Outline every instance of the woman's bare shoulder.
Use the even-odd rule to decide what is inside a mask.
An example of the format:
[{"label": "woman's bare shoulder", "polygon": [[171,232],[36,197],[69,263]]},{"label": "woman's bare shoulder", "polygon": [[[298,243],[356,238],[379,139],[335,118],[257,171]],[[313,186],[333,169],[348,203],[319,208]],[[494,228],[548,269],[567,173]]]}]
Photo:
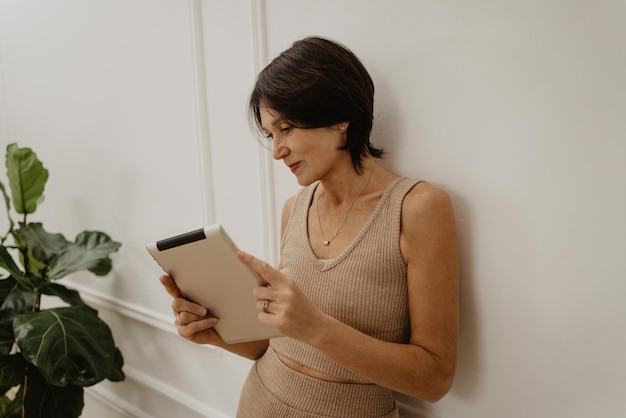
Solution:
[{"label": "woman's bare shoulder", "polygon": [[406,196],[402,206],[401,244],[403,253],[407,261],[416,260],[423,255],[438,248],[445,252],[456,247],[456,223],[451,199],[446,191],[427,182],[420,182]]},{"label": "woman's bare shoulder", "polygon": [[420,216],[434,216],[444,214],[452,209],[451,199],[445,190],[425,181],[421,181],[410,190],[404,199],[402,209],[404,218],[405,215],[410,218]]}]

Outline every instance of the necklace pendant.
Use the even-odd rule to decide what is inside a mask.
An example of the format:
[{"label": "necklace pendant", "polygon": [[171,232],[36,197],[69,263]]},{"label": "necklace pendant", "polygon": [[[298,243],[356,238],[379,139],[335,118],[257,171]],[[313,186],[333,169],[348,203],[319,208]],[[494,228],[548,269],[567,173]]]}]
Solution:
[{"label": "necklace pendant", "polygon": [[323,243],[325,247],[326,246],[329,246],[330,242],[331,241],[326,240],[325,239]]}]

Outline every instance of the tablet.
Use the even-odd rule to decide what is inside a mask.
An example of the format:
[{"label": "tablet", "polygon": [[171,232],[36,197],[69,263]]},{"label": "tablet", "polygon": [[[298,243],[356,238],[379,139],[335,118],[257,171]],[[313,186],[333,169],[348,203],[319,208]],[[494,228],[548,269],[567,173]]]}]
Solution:
[{"label": "tablet", "polygon": [[217,224],[148,244],[147,250],[161,267],[175,282],[184,295],[190,300],[207,308],[219,321],[215,329],[226,343],[234,343],[272,338],[281,336],[275,329],[259,322],[252,290],[262,284],[258,274],[240,262],[236,255],[237,247],[221,225]]}]

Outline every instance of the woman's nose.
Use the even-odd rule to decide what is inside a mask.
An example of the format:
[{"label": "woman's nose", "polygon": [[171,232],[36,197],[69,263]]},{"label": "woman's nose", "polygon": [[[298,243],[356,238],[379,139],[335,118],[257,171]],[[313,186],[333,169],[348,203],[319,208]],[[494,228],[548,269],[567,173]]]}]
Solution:
[{"label": "woman's nose", "polygon": [[275,160],[280,160],[287,156],[289,153],[289,149],[284,145],[284,141],[274,141],[273,144],[273,150],[272,155]]}]

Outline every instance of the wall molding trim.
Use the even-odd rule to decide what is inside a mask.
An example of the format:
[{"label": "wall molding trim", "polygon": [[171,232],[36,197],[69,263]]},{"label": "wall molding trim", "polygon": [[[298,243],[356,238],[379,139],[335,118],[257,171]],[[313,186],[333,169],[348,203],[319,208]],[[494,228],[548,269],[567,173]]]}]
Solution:
[{"label": "wall molding trim", "polygon": [[[166,315],[155,312],[140,305],[117,299],[106,293],[94,289],[90,287],[73,282],[72,281],[70,287],[81,293],[81,297],[86,301],[98,307],[115,313],[143,324],[160,330],[170,334],[178,336],[174,324],[173,316]],[[208,345],[198,345],[198,347],[209,350],[221,351],[221,349]]]},{"label": "wall molding trim", "polygon": [[[279,239],[277,230],[275,186],[273,168],[273,162],[271,154],[266,148],[259,146],[258,151],[259,173],[261,193],[262,218],[263,222],[262,228],[264,240],[264,259],[273,265],[277,265],[280,258],[278,253]],[[257,75],[267,63],[267,53],[265,0],[250,0],[250,5],[253,65],[253,80],[255,80]]]},{"label": "wall molding trim", "polygon": [[147,415],[128,402],[116,396],[109,391],[98,386],[93,386],[85,389],[85,397],[93,397],[106,406],[106,407],[115,412],[126,417],[133,418],[152,418]]},{"label": "wall molding trim", "polygon": [[[130,366],[124,365],[124,371],[128,380],[136,382],[140,385],[160,394],[164,396],[174,403],[197,413],[201,416],[220,418],[228,418],[228,416],[221,412],[212,408],[172,386],[162,382]],[[93,396],[110,408],[125,415],[140,418],[154,418],[153,415],[146,413],[102,385],[98,385],[88,388],[87,393]]]},{"label": "wall molding trim", "polygon": [[5,86],[4,71],[4,64],[2,51],[0,48],[0,141],[5,140],[7,144],[11,142],[9,127],[7,99],[4,84]]},{"label": "wall molding trim", "polygon": [[97,306],[122,315],[123,316],[172,334],[176,334],[172,318],[145,308],[139,305],[114,298],[110,295],[87,286],[72,282],[70,287],[80,292],[82,297],[88,302],[92,303]]},{"label": "wall molding trim", "polygon": [[190,27],[190,35],[192,66],[192,75],[196,130],[196,135],[199,157],[200,170],[202,175],[200,195],[202,196],[204,206],[203,219],[206,225],[215,223],[216,216],[215,211],[214,197],[211,191],[214,190],[213,183],[212,168],[210,162],[211,151],[209,137],[209,124],[206,76],[206,55],[204,50],[202,8],[200,0],[188,0]]}]

